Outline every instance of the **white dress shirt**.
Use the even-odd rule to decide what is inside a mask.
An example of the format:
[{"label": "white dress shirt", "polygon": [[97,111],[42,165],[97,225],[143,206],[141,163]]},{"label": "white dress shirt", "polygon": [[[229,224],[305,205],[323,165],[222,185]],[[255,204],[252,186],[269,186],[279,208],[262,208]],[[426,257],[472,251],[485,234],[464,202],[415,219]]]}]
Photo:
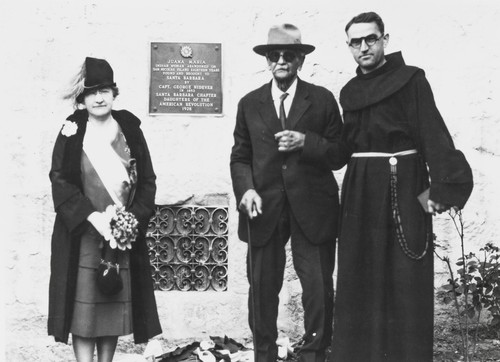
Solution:
[{"label": "white dress shirt", "polygon": [[296,92],[297,84],[297,77],[286,92],[284,92],[278,88],[277,83],[273,78],[271,91],[274,104],[276,112],[279,118],[279,114],[280,102],[281,102],[280,98],[283,93],[288,93],[288,95],[283,102],[285,111],[285,116],[288,117],[289,111],[291,107],[292,102]]}]

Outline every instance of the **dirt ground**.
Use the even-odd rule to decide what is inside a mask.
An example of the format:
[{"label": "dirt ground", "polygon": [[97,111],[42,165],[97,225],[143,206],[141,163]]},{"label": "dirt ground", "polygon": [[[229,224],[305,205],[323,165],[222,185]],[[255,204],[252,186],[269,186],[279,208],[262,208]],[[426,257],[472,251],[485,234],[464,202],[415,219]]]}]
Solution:
[{"label": "dirt ground", "polygon": [[[464,361],[460,348],[461,343],[460,332],[455,311],[452,305],[445,305],[437,296],[435,305],[434,362],[453,362]],[[475,356],[470,361],[477,362],[496,361],[500,361],[500,325],[495,328],[489,327],[485,323],[479,328]],[[136,353],[141,354],[145,346],[136,346],[130,341],[128,342],[120,342],[117,351],[123,353]],[[194,342],[194,340],[170,341],[160,340],[165,351],[174,347],[187,344]],[[294,362],[297,361],[297,356],[292,354],[286,361]],[[251,341],[242,340],[238,342],[246,346],[251,346]],[[474,334],[472,331],[470,335],[471,340]]]},{"label": "dirt ground", "polygon": [[[437,296],[435,307],[434,350],[434,362],[447,362],[464,361],[460,349],[461,343],[460,331],[455,311],[452,305],[444,305],[440,300]],[[474,356],[470,361],[478,362],[493,361],[500,361],[500,326],[494,327],[488,327],[485,322],[478,328],[477,339],[476,352]],[[469,339],[473,341],[474,335],[474,331],[469,332]]]}]

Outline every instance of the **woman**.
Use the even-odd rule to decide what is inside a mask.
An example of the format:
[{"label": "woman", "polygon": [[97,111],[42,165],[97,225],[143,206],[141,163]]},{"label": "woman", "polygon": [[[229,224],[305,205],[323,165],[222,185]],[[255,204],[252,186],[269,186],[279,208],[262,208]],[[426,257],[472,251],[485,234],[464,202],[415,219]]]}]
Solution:
[{"label": "woman", "polygon": [[[106,60],[87,57],[76,79],[72,90],[65,98],[73,99],[76,111],[67,118],[55,142],[50,175],[56,218],[52,238],[51,274],[49,292],[48,334],[54,336],[56,341],[67,343],[70,332],[77,361],[92,361],[95,347],[97,351],[98,361],[112,361],[119,336],[133,333],[135,343],[145,343],[150,338],[161,333],[154,294],[145,235],[149,219],[153,211],[156,188],[155,176],[146,142],[140,127],[140,120],[126,110],[114,111],[111,106],[119,91],[113,79],[113,70]],[[122,206],[138,220],[138,234],[130,249],[121,250],[116,247],[116,243],[109,244],[111,213],[105,211],[111,205]],[[108,260],[114,257],[120,266],[119,271],[123,284],[123,289],[113,296],[104,295],[96,286],[96,271],[103,257]]]}]

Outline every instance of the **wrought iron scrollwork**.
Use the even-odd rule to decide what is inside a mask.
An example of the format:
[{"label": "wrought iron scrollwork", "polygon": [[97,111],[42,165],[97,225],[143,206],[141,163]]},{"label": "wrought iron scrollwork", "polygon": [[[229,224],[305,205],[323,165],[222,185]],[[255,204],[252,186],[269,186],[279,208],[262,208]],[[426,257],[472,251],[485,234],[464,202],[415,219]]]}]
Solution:
[{"label": "wrought iron scrollwork", "polygon": [[157,206],[155,212],[149,223],[146,237],[152,269],[155,290],[169,291],[173,290],[188,291],[204,291],[208,290],[223,291],[227,290],[228,258],[228,209],[224,207],[173,206]]}]

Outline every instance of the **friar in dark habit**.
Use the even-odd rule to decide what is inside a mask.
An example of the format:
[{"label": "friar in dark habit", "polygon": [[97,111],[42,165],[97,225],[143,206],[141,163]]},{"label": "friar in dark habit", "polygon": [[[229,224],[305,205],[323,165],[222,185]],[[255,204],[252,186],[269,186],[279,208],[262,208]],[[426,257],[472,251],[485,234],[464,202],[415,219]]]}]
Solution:
[{"label": "friar in dark habit", "polygon": [[370,12],[355,16],[346,26],[347,43],[357,65],[356,76],[343,87],[339,97],[344,116],[343,141],[348,147],[350,155],[341,193],[341,218],[338,245],[338,275],[334,317],[333,362],[378,361],[433,361],[433,246],[432,213],[463,208],[473,188],[473,182],[471,169],[462,152],[456,149],[449,132],[436,106],[431,88],[422,69],[406,65],[400,52],[384,54],[390,36],[385,32],[383,20],[376,13]]}]

